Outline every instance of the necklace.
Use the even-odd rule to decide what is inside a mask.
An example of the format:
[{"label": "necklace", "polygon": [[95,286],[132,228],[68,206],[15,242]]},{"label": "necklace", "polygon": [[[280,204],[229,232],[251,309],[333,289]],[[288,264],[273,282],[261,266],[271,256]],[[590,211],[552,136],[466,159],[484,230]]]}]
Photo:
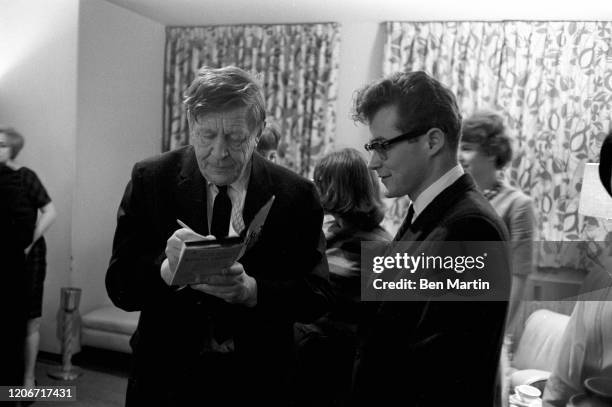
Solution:
[{"label": "necklace", "polygon": [[483,194],[489,201],[493,199],[496,195],[497,196],[500,191],[502,186],[500,182],[498,182],[489,189],[487,189],[483,190]]}]

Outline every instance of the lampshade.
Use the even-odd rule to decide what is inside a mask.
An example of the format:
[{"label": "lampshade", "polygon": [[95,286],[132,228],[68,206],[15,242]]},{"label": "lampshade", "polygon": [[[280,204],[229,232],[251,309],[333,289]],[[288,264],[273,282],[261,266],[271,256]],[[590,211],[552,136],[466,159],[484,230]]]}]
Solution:
[{"label": "lampshade", "polygon": [[585,166],[581,192],[580,193],[579,213],[583,215],[607,219],[612,219],[612,198],[602,186],[598,171],[599,163],[587,163]]}]

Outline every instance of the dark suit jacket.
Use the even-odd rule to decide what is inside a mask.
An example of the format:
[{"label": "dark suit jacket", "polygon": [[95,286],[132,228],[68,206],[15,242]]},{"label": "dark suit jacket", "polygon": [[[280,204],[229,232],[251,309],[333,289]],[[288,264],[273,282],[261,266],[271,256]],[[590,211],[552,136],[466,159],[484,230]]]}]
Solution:
[{"label": "dark suit jacket", "polygon": [[195,391],[181,387],[191,373],[203,367],[195,366],[208,341],[209,329],[219,315],[230,324],[234,339],[236,356],[257,383],[275,383],[286,378],[293,345],[292,324],[297,320],[311,320],[321,315],[328,307],[328,269],[324,253],[325,245],[321,230],[323,212],[314,185],[305,179],[254,154],[243,214],[245,225],[249,224],[255,214],[272,195],[276,197],[258,241],[240,260],[247,274],[257,279],[258,301],[254,308],[229,304],[219,299],[188,288],[177,291],[165,284],[160,276],[160,266],[165,256],[166,241],[178,227],[176,220],[180,218],[200,234],[207,235],[206,183],[198,168],[193,148],[188,146],[136,164],[120,205],[112,255],[106,278],[107,291],[114,304],[127,311],[142,310],[137,330],[131,341],[136,363],[136,381],[148,391],[157,404],[163,403],[162,392]]},{"label": "dark suit jacket", "polygon": [[[491,406],[493,402],[494,383],[503,333],[507,302],[457,302],[423,301],[419,302],[388,302],[374,303],[367,321],[361,328],[362,341],[358,352],[354,382],[354,405],[404,406],[450,406],[454,405]],[[402,236],[396,236],[395,241],[416,241],[419,254],[428,241],[494,241],[507,240],[507,231],[502,221],[476,187],[470,175],[463,175],[431,202]],[[508,296],[510,276],[507,263],[503,283]]]}]

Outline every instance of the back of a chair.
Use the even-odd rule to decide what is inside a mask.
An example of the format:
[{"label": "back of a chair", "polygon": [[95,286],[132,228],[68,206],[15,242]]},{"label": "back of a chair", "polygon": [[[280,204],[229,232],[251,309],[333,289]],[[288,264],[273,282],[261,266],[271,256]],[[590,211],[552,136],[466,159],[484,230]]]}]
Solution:
[{"label": "back of a chair", "polygon": [[570,317],[569,316],[544,309],[540,309],[532,313],[526,321],[525,328],[515,352],[512,365],[517,369],[537,369],[547,371],[551,371],[560,351],[561,339]]}]

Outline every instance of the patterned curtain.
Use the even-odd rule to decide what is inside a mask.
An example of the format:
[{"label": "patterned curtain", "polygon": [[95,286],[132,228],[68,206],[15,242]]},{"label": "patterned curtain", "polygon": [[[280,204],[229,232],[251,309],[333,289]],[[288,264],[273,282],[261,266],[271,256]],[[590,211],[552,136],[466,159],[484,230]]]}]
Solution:
[{"label": "patterned curtain", "polygon": [[164,92],[164,124],[162,150],[167,151],[188,143],[188,129],[186,115],[182,102],[184,91],[194,78],[199,68],[203,66],[219,67],[233,65],[258,74],[263,85],[268,115],[280,127],[282,135],[281,146],[284,151],[282,164],[305,176],[309,176],[316,160],[330,148],[334,136],[336,119],[335,112],[339,58],[339,25],[334,23],[320,24],[215,26],[207,27],[167,27],[166,32],[166,46]]},{"label": "patterned curtain", "polygon": [[[612,104],[612,22],[532,22],[510,21],[506,22],[387,22],[383,67],[384,74],[402,70],[425,70],[452,89],[465,117],[480,107],[501,111],[505,116],[515,153],[507,174],[509,180],[534,199],[538,216],[540,239],[547,241],[597,241],[612,240],[612,235],[605,222],[578,214],[579,195],[585,162],[597,162],[601,142],[610,128]],[[540,249],[540,265],[543,258],[554,258],[552,266],[578,266],[578,256],[543,256],[562,249],[551,244]],[[388,225],[399,223],[399,215],[405,213],[406,201],[394,201],[388,215]]]}]

